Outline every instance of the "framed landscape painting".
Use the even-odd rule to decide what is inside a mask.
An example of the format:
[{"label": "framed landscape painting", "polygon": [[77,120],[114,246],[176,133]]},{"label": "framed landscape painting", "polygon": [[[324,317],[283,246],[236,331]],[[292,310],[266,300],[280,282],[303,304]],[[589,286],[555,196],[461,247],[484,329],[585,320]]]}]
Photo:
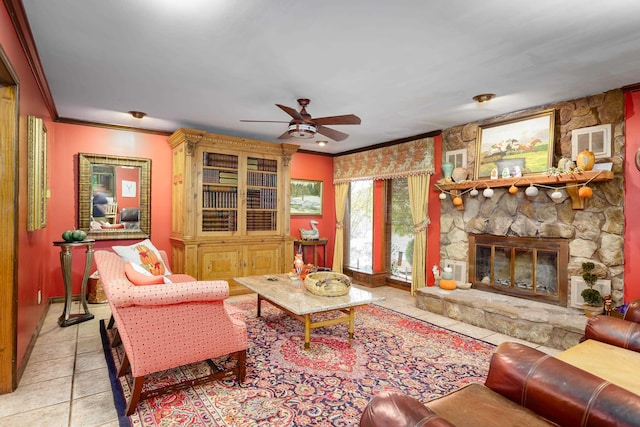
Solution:
[{"label": "framed landscape painting", "polygon": [[302,215],[321,216],[323,207],[323,181],[303,180],[291,179],[291,189],[290,212],[291,215]]},{"label": "framed landscape painting", "polygon": [[478,127],[477,144],[476,179],[487,178],[491,176],[492,169],[496,168],[500,177],[506,168],[511,175],[515,175],[519,170],[522,174],[539,173],[544,172],[551,167],[553,158],[555,110],[546,110],[536,114],[521,118],[486,125]]}]

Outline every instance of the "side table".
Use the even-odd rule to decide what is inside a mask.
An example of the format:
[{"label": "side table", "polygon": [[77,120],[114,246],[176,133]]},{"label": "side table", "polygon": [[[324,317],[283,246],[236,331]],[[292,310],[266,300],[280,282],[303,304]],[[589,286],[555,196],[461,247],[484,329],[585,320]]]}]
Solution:
[{"label": "side table", "polygon": [[[89,312],[86,296],[87,283],[89,276],[89,272],[93,262],[93,247],[96,240],[90,239],[71,242],[63,241],[54,241],[53,245],[61,248],[60,256],[60,260],[65,289],[65,302],[63,314],[58,318],[58,324],[62,327],[69,326],[93,319],[94,315]],[[71,314],[72,290],[72,248],[85,247],[85,266],[81,288],[81,302],[84,313],[75,314]]]},{"label": "side table", "polygon": [[318,249],[317,251],[318,246],[321,246],[323,250],[323,257],[322,259],[323,263],[322,267],[326,266],[326,249],[327,239],[325,238],[315,240],[294,240],[294,247],[295,245],[299,246],[296,253],[303,253],[303,258],[306,259],[303,252],[305,247],[309,246],[313,246],[313,265],[319,268],[317,261]]}]

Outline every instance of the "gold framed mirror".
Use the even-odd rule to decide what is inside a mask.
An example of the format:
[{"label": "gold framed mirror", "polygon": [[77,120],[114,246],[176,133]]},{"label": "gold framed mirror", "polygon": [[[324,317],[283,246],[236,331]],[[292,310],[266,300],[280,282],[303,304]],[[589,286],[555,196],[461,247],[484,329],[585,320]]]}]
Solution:
[{"label": "gold framed mirror", "polygon": [[84,153],[78,153],[78,228],[87,232],[88,238],[98,240],[149,238],[150,234],[150,205],[151,159]]}]

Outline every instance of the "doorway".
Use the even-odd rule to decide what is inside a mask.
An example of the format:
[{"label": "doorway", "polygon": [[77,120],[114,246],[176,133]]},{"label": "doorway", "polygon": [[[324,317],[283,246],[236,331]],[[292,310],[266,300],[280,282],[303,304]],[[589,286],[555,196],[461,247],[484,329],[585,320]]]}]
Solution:
[{"label": "doorway", "polygon": [[17,241],[17,207],[18,187],[17,176],[18,154],[17,138],[18,130],[18,87],[16,74],[10,64],[4,51],[0,46],[0,211],[3,219],[0,223],[0,234],[3,238],[0,244],[0,317],[0,384],[0,394],[12,392],[17,386],[18,381],[17,374],[17,278],[16,263]]}]

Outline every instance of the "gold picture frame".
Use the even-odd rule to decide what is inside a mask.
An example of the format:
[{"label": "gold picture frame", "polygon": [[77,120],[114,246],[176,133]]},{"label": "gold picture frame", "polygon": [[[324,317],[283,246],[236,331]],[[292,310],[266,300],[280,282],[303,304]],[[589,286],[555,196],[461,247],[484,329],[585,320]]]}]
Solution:
[{"label": "gold picture frame", "polygon": [[552,166],[554,147],[555,109],[549,109],[525,117],[478,126],[477,149],[475,175],[477,179],[489,178],[493,169],[497,169],[499,178],[506,167],[511,175],[518,168],[522,174],[543,173]]},{"label": "gold picture frame", "polygon": [[321,216],[323,211],[323,181],[292,179],[291,178],[290,215],[297,215]]},{"label": "gold picture frame", "polygon": [[45,227],[47,218],[47,131],[43,120],[34,116],[27,116],[28,136],[28,196],[27,231],[34,231]]}]

